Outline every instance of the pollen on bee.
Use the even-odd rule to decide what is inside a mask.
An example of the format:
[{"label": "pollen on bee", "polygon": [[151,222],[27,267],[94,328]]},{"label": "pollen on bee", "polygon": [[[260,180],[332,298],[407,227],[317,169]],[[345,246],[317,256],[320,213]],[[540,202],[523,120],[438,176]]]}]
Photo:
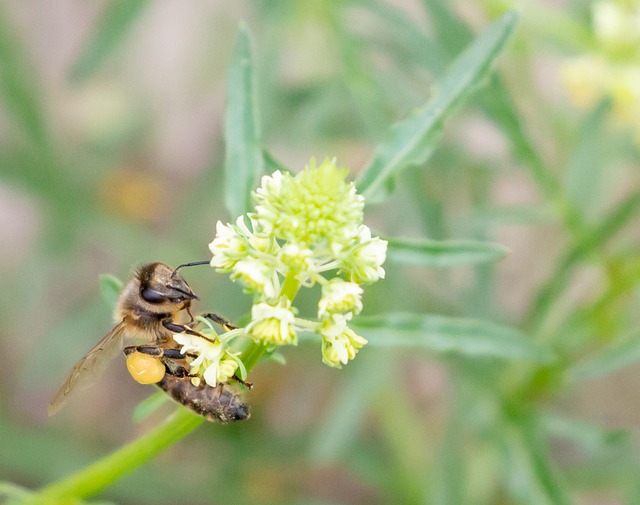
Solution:
[{"label": "pollen on bee", "polygon": [[161,381],[165,374],[165,366],[158,358],[139,352],[133,352],[126,357],[126,362],[127,368],[133,379],[142,384],[154,384]]}]

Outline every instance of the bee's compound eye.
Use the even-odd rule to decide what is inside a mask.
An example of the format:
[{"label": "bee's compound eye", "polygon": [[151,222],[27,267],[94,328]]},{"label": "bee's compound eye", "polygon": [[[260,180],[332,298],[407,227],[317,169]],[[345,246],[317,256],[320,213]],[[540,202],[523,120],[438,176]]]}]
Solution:
[{"label": "bee's compound eye", "polygon": [[153,304],[157,304],[168,301],[168,297],[164,294],[150,288],[146,288],[141,291],[141,297],[146,301]]},{"label": "bee's compound eye", "polygon": [[127,368],[133,379],[142,384],[154,384],[161,381],[165,374],[165,366],[158,358],[139,352],[133,352],[126,357],[126,362]]}]

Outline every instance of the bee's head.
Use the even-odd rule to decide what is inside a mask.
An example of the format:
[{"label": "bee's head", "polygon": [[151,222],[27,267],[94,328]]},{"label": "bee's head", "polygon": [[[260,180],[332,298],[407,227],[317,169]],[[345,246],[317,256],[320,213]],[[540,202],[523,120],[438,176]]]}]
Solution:
[{"label": "bee's head", "polygon": [[191,300],[199,298],[193,292],[183,277],[166,264],[160,263],[151,263],[140,268],[136,274],[140,284],[140,296],[146,302],[152,305],[177,305],[181,304],[185,307],[189,306]]}]

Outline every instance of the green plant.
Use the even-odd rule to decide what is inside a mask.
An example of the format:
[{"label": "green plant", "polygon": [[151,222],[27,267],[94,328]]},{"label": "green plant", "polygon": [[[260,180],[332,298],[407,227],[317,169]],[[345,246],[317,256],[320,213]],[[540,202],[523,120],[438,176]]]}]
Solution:
[{"label": "green plant", "polygon": [[[399,77],[426,68],[438,75],[428,101],[392,126],[354,182],[388,244],[385,280],[367,289],[365,299],[350,285],[350,302],[334,313],[349,316],[349,330],[361,340],[344,340],[342,351],[334,353],[317,320],[303,323],[322,334],[324,362],[345,367],[335,379],[336,392],[309,436],[255,439],[256,425],[248,424],[231,433],[238,446],[224,456],[215,485],[196,481],[214,501],[316,503],[310,494],[284,492],[301,449],[312,468],[332,467],[327,486],[345,474],[375,490],[375,502],[477,504],[566,504],[595,491],[616,495],[622,504],[637,500],[637,447],[627,432],[605,428],[568,415],[561,401],[581,384],[638,362],[637,317],[638,253],[633,240],[620,236],[639,213],[638,191],[626,190],[616,200],[597,190],[609,161],[623,155],[637,161],[637,151],[628,138],[605,133],[606,101],[594,105],[575,132],[566,118],[551,116],[542,131],[532,135],[528,116],[517,110],[518,99],[533,93],[521,79],[519,87],[491,70],[517,25],[517,14],[506,12],[477,37],[444,1],[424,0],[431,24],[431,39],[403,12],[380,2],[314,2],[314,14],[330,32],[352,100],[345,106],[343,91],[321,81],[282,92],[281,100],[258,100],[272,82],[265,71],[264,84],[254,76],[259,63],[252,53],[248,28],[241,24],[228,72],[225,138],[224,195],[192,197],[194,208],[211,198],[224,201],[231,221],[254,210],[251,195],[264,175],[294,173],[268,146],[262,117],[285,119],[270,123],[270,137],[294,135],[309,114],[322,141],[367,134],[376,140],[391,121],[389,110],[408,110],[421,93]],[[162,424],[104,458],[32,494],[7,483],[0,491],[17,503],[81,503],[201,426],[203,420],[181,409]],[[498,223],[523,223],[528,227],[553,224],[562,231],[562,252],[555,257],[538,243],[535,256],[546,258],[550,275],[540,286],[530,282],[529,300],[515,315],[502,307],[519,284],[499,282],[499,262],[509,249],[489,239]],[[447,135],[445,126],[470,108],[496,126],[539,197],[534,205],[503,206],[492,199],[492,183],[508,171],[474,155],[466,143]],[[308,278],[320,284],[332,282],[310,268],[305,277],[284,275],[282,285],[268,284],[275,274],[248,264],[236,269],[220,251],[220,235],[240,233],[240,225],[221,225],[222,232],[212,244],[215,266],[228,271],[249,290],[254,307],[269,303],[277,290],[308,315],[317,309],[317,298],[298,292]],[[72,77],[81,82],[97,72],[148,3],[111,2],[94,38],[74,67]],[[425,360],[446,370],[445,404],[432,419],[419,405],[415,374]],[[55,159],[38,116],[35,95],[18,99],[14,112],[39,149],[33,155],[48,160],[43,168],[56,174]],[[251,322],[241,326],[255,340],[239,354],[239,362],[250,372],[278,340],[293,342],[298,336],[292,332],[267,341]],[[525,8],[517,58],[509,60],[516,72],[525,66],[536,36],[554,30]],[[256,7],[266,26],[277,26],[293,16],[300,27],[309,20],[288,1],[278,5]],[[342,16],[350,8],[382,21],[385,30],[374,35],[348,29]],[[571,288],[588,263],[602,279],[591,296],[572,297]],[[236,461],[256,452],[283,449],[283,456],[269,469],[246,468]],[[396,56],[385,79],[372,77],[367,58],[376,51]],[[568,38],[579,31],[579,22],[554,10],[552,19],[574,29],[554,32]],[[556,158],[540,148],[537,135],[559,139]],[[288,365],[281,374],[295,373],[292,388],[302,389],[309,365],[301,372]],[[575,451],[568,460],[558,457],[556,443],[567,444]],[[4,96],[14,89],[11,72],[4,70]],[[360,431],[370,418],[380,442]],[[462,288],[453,271],[462,266],[468,274]],[[251,477],[257,474],[258,487],[274,494],[251,491]],[[278,63],[265,45],[265,66]],[[282,113],[295,105],[304,111],[297,117]],[[386,212],[394,225],[388,225],[375,213]],[[61,199],[73,190],[61,184]],[[362,282],[347,275],[337,282]],[[359,52],[356,41],[372,52]],[[464,216],[455,215],[463,201]],[[287,236],[277,235],[278,248]],[[563,174],[553,162],[567,166]],[[398,227],[405,237],[388,231]],[[523,278],[530,265],[522,262]],[[289,255],[300,264],[303,256]]]}]

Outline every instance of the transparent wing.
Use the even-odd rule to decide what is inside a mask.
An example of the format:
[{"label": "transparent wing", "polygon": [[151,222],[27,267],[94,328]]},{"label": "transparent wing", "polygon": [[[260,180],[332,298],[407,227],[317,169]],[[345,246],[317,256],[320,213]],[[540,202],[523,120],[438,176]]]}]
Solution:
[{"label": "transparent wing", "polygon": [[88,387],[105,371],[109,363],[123,348],[123,340],[125,324],[122,322],[117,325],[93,348],[78,361],[54,397],[49,406],[48,412],[49,416],[55,414],[63,405],[74,391]]}]

